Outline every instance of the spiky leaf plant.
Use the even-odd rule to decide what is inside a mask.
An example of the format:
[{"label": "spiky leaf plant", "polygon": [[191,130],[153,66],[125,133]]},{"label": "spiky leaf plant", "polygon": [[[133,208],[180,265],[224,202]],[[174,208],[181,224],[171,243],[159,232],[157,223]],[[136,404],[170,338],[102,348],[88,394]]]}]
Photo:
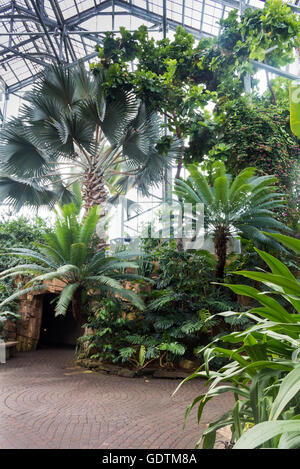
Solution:
[{"label": "spiky leaf plant", "polygon": [[44,242],[37,245],[37,249],[16,248],[8,249],[5,254],[22,258],[26,262],[1,272],[1,278],[21,276],[30,279],[23,289],[19,289],[1,303],[1,307],[25,294],[41,291],[45,288],[45,283],[57,278],[63,282],[63,288],[59,295],[55,309],[55,315],[64,315],[71,303],[74,318],[81,323],[85,322],[87,318],[87,309],[84,305],[94,292],[104,295],[118,295],[135,304],[138,308],[143,309],[143,303],[139,296],[131,290],[123,288],[122,280],[138,282],[142,280],[141,276],[127,273],[126,269],[137,268],[136,264],[132,261],[133,253],[120,252],[112,256],[106,254],[105,250],[100,250],[95,253],[91,248],[91,243],[99,217],[99,209],[95,206],[91,207],[87,215],[80,221],[78,214],[78,207],[72,204],[61,207],[61,213],[57,215],[54,231],[43,235]]},{"label": "spiky leaf plant", "polygon": [[285,205],[284,194],[278,193],[275,186],[276,178],[272,176],[255,176],[255,167],[249,167],[241,171],[234,179],[227,173],[223,161],[215,162],[213,177],[213,184],[209,185],[209,178],[201,173],[196,165],[187,165],[190,174],[187,181],[177,179],[175,183],[175,192],[181,201],[196,204],[204,204],[204,227],[207,234],[212,235],[218,261],[216,272],[217,278],[224,278],[224,271],[226,260],[228,239],[232,236],[240,236],[253,240],[256,245],[266,245],[281,248],[279,244],[265,236],[262,231],[276,232],[288,229],[285,225],[276,220],[274,210]]}]

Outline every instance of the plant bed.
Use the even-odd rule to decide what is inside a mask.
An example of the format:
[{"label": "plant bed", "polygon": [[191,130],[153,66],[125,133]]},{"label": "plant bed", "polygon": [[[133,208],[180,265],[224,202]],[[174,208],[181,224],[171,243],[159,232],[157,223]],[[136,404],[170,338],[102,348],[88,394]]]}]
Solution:
[{"label": "plant bed", "polygon": [[179,379],[184,379],[188,377],[191,373],[179,368],[172,369],[168,368],[165,369],[158,366],[156,367],[149,367],[141,369],[136,369],[110,363],[102,362],[101,360],[87,359],[79,359],[75,361],[75,364],[94,371],[101,373],[115,375],[130,378],[145,376],[154,378]]}]

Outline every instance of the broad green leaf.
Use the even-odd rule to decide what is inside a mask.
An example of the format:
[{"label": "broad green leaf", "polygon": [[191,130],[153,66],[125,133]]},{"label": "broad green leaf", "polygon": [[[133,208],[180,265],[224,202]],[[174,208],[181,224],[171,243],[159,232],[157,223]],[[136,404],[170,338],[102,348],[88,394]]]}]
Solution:
[{"label": "broad green leaf", "polygon": [[284,235],[277,233],[264,233],[267,235],[275,239],[283,244],[283,245],[292,250],[298,254],[300,254],[300,240]]},{"label": "broad green leaf", "polygon": [[293,370],[283,379],[277,396],[272,406],[269,417],[269,420],[276,420],[280,415],[288,403],[300,390],[300,365]]},{"label": "broad green leaf", "polygon": [[247,271],[239,271],[234,274],[245,276],[244,277],[259,281],[273,288],[278,291],[288,293],[286,294],[294,295],[295,297],[300,299],[300,284],[296,280],[292,280],[281,275],[273,275],[275,274]]},{"label": "broad green leaf", "polygon": [[275,437],[284,433],[291,432],[295,432],[300,433],[300,421],[294,420],[277,421],[273,421],[263,422],[256,425],[245,432],[237,442],[232,449],[254,449],[260,446],[264,443]]},{"label": "broad green leaf", "polygon": [[233,291],[238,294],[248,296],[256,300],[260,303],[269,308],[270,308],[270,314],[273,310],[273,320],[281,322],[290,322],[290,315],[277,301],[270,297],[265,294],[263,294],[256,289],[252,287],[245,285],[222,284],[228,287]]},{"label": "broad green leaf", "polygon": [[215,179],[214,186],[214,190],[216,202],[217,204],[221,203],[224,207],[226,207],[228,203],[228,192],[229,186],[227,178],[225,176],[223,177],[218,177]]},{"label": "broad green leaf", "polygon": [[295,281],[295,278],[287,267],[281,262],[273,256],[268,253],[255,248],[256,251],[260,256],[268,265],[274,274],[284,276],[291,279],[293,281]]}]

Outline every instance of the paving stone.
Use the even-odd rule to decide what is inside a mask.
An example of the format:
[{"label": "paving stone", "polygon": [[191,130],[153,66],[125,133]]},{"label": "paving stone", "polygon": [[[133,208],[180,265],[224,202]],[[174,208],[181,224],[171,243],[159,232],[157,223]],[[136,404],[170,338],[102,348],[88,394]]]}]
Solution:
[{"label": "paving stone", "polygon": [[203,419],[198,427],[197,420],[197,408],[193,409],[185,430],[183,430],[184,415],[187,407],[204,389],[204,380],[194,379],[182,386],[175,396],[171,396],[181,379],[147,379],[140,377],[133,379],[115,375],[92,372],[85,373],[74,367],[74,351],[69,349],[45,349],[32,352],[20,352],[5,364],[0,364],[0,449],[54,449],[58,448],[115,449],[139,448],[158,449],[193,449],[201,433],[206,427],[208,423],[227,411],[234,403],[233,396],[222,396],[209,402],[203,413]]}]

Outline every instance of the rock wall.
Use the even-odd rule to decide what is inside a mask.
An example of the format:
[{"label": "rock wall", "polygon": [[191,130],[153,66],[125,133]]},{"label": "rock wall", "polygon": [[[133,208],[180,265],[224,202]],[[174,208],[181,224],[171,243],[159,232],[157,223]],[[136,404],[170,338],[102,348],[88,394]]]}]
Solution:
[{"label": "rock wall", "polygon": [[21,319],[17,326],[16,335],[16,339],[18,342],[17,351],[28,351],[35,350],[40,336],[40,330],[42,318],[43,304],[43,295],[37,295],[35,296],[29,296],[23,299],[19,302],[19,314],[21,315]]},{"label": "rock wall", "polygon": [[43,301],[45,293],[59,293],[64,286],[63,282],[55,278],[52,282],[45,282],[45,289],[37,294],[26,295],[19,300],[19,313],[22,319],[18,321],[15,333],[15,338],[18,342],[17,349],[19,351],[28,351],[35,350],[39,341],[43,310]]}]

